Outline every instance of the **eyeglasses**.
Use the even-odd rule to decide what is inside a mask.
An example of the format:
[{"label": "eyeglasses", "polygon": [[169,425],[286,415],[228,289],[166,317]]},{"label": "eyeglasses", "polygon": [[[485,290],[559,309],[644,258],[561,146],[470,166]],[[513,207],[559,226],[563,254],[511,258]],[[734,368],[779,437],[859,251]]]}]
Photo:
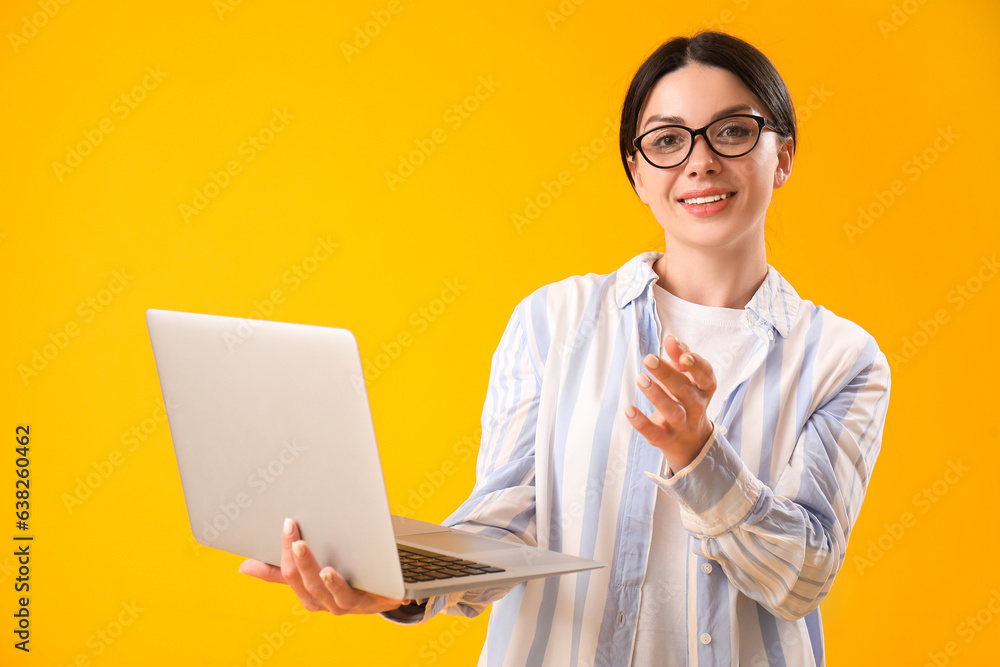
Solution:
[{"label": "eyeglasses", "polygon": [[733,114],[719,119],[706,126],[696,130],[680,125],[665,125],[654,128],[636,137],[632,142],[634,146],[652,166],[663,169],[673,168],[685,162],[693,150],[695,138],[699,135],[703,136],[709,148],[718,155],[732,158],[744,156],[755,148],[764,129],[778,131],[770,121],[760,116],[745,114]]}]

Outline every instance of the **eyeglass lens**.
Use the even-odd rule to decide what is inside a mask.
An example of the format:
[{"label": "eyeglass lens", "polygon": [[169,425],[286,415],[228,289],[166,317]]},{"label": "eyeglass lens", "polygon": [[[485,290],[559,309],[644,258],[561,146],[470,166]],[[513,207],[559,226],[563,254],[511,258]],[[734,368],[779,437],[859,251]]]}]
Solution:
[{"label": "eyeglass lens", "polygon": [[[722,156],[735,157],[748,153],[754,146],[760,131],[758,123],[751,117],[726,117],[718,120],[707,127],[704,135],[712,149]],[[644,136],[640,145],[643,153],[653,164],[663,167],[675,166],[686,160],[693,138],[692,131],[687,128],[678,126],[668,126],[658,129]]]}]

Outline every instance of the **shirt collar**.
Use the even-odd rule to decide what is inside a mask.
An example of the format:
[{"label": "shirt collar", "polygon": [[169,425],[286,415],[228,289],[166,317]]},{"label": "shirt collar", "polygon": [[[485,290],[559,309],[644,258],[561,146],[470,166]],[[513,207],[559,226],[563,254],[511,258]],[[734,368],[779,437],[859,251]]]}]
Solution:
[{"label": "shirt collar", "polygon": [[[751,323],[754,324],[760,321],[770,324],[782,337],[787,337],[802,300],[792,286],[778,272],[773,266],[769,265],[764,281],[744,308]],[[622,309],[648,290],[651,285],[658,277],[651,265],[664,254],[659,252],[645,252],[631,259],[617,271],[615,287],[617,305]]]}]

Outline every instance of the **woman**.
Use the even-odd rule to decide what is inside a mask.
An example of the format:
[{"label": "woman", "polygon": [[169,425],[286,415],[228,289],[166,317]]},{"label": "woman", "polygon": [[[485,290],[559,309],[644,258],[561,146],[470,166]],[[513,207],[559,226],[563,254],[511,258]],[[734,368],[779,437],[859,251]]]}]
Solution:
[{"label": "woman", "polygon": [[623,104],[620,139],[623,163],[636,192],[665,230],[665,253],[641,253],[613,274],[578,276],[541,288],[518,304],[493,359],[475,490],[445,524],[607,562],[601,570],[535,581],[511,589],[459,594],[410,603],[352,590],[331,567],[320,569],[292,523],[287,521],[281,570],[249,560],[241,571],[292,586],[308,609],[345,613],[379,612],[400,623],[420,622],[439,612],[472,616],[494,602],[482,665],[823,665],[824,656],[819,604],[834,582],[880,446],[889,390],[889,366],[872,337],[861,328],[800,297],[765,259],[764,216],[774,189],[784,185],[791,173],[795,144],[794,112],[786,86],[766,56],[738,38],[711,32],[669,41],[652,54],[636,73]]}]

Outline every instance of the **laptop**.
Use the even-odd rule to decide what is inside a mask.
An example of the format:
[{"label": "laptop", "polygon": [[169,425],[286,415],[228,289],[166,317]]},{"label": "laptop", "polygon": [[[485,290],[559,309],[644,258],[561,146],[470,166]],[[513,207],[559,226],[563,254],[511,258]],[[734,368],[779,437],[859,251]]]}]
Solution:
[{"label": "laptop", "polygon": [[390,514],[357,340],[348,329],[149,309],[146,318],[193,537],[202,545],[277,565],[281,558],[281,527],[286,516],[295,519],[321,566],[332,565],[352,587],[396,599],[420,599],[442,594],[516,584],[520,581],[603,567],[604,563],[482,536]]}]

